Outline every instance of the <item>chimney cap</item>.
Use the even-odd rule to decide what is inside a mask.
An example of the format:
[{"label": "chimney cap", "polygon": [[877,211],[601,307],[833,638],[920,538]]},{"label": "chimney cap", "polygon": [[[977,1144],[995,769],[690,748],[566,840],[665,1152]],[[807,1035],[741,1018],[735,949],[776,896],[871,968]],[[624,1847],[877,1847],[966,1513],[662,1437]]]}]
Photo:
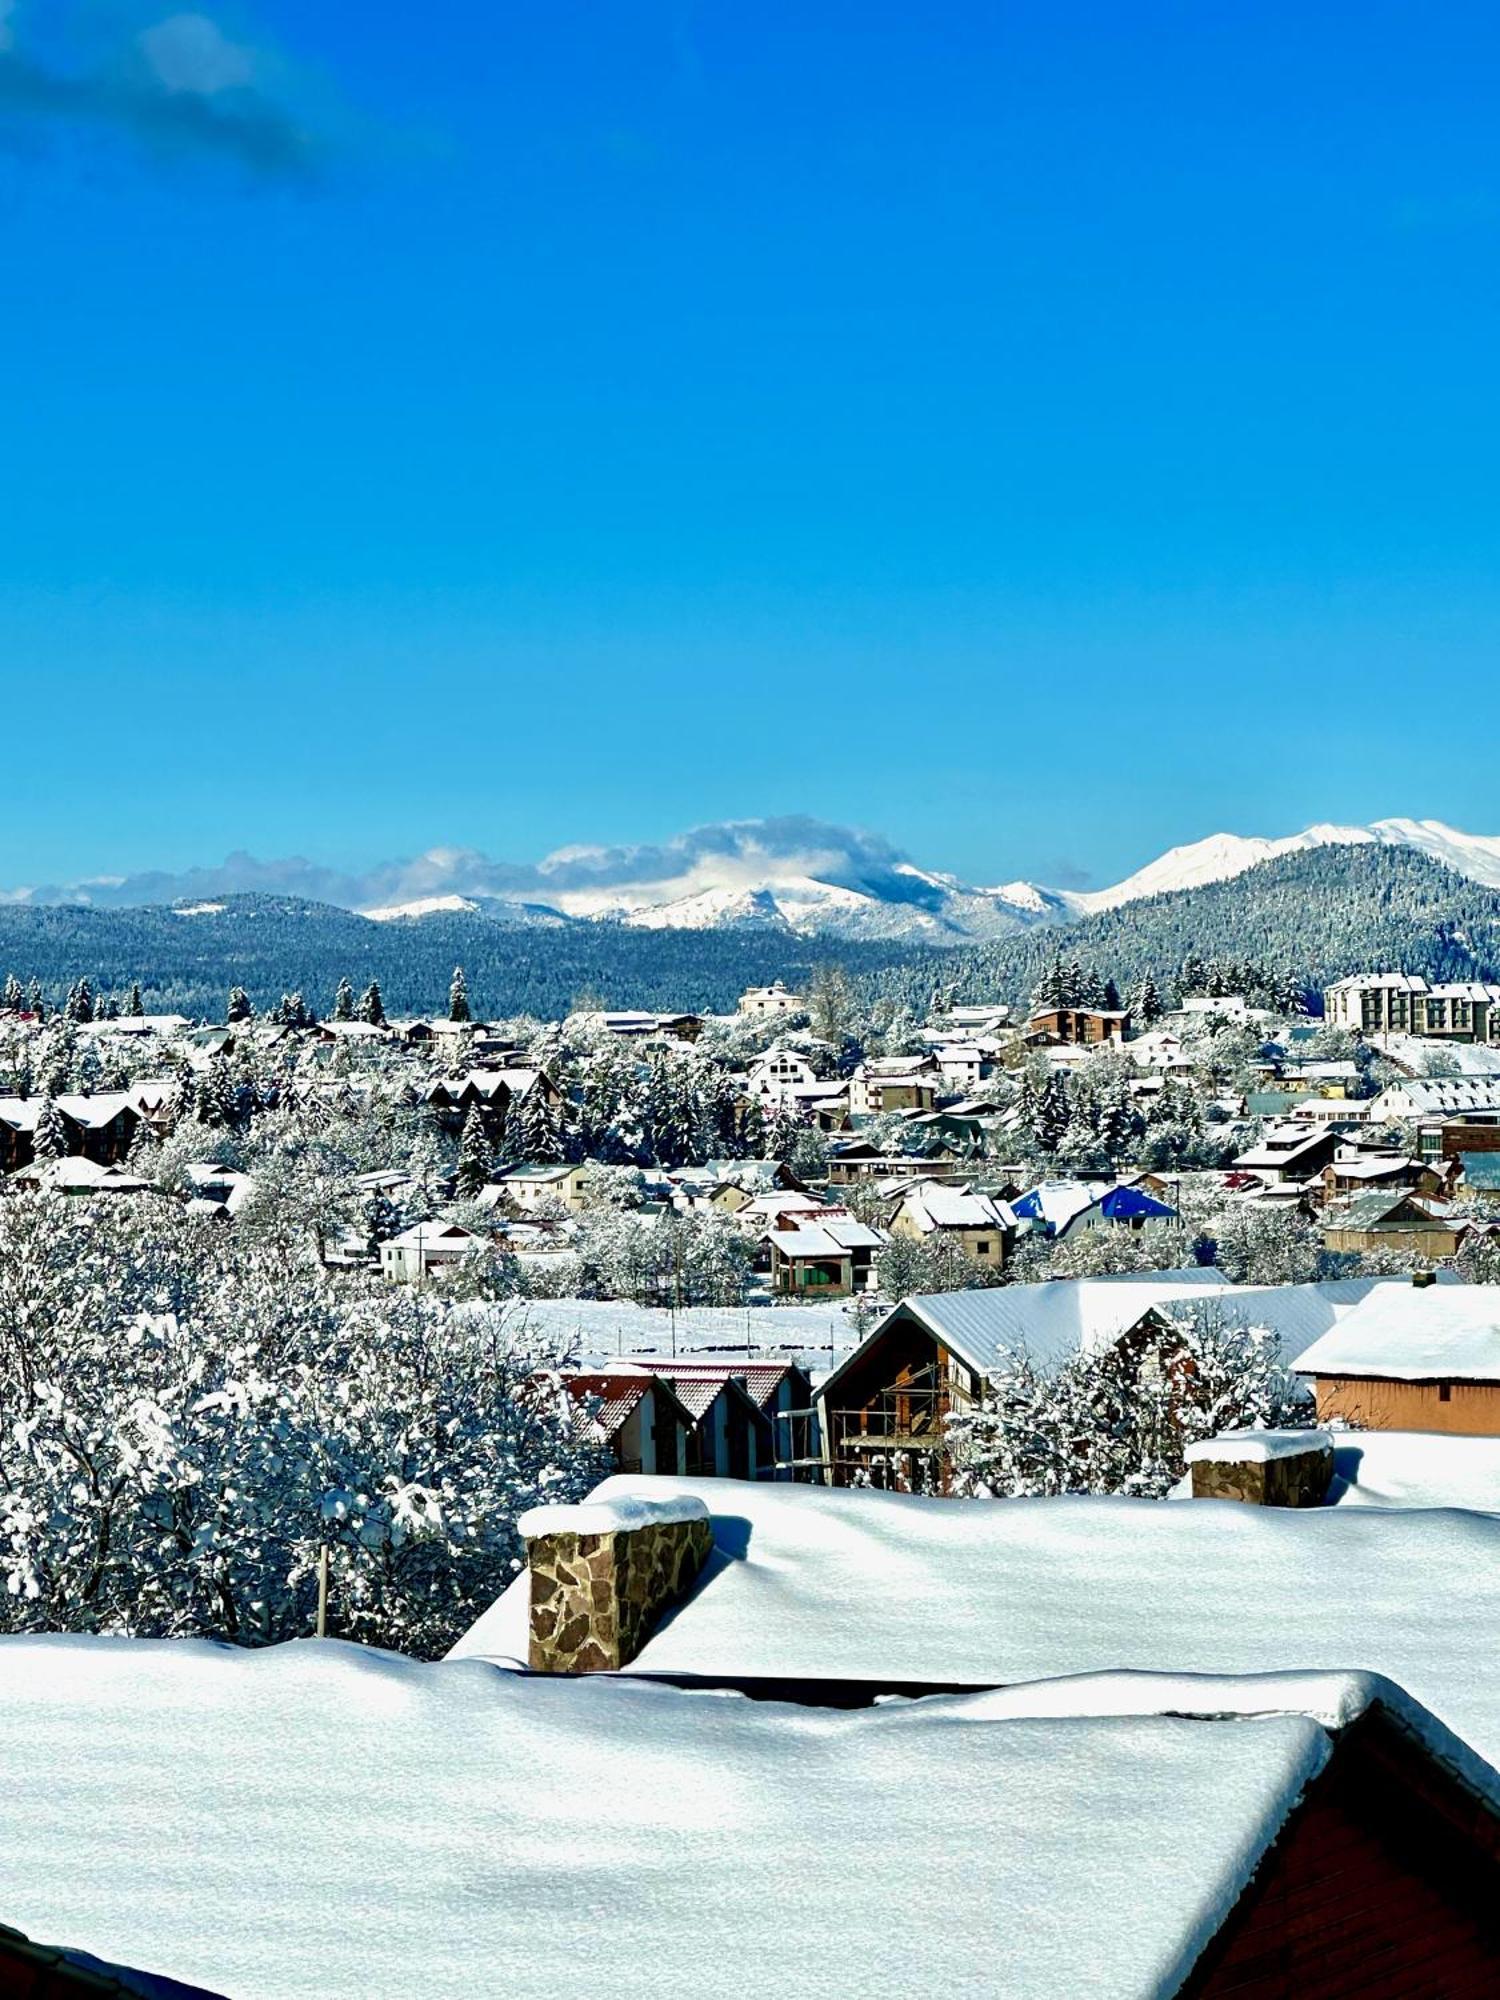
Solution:
[{"label": "chimney cap", "polygon": [[521,1514],[516,1527],[527,1542],[556,1534],[602,1535],[710,1519],[707,1505],[696,1496],[686,1495],[665,1498],[598,1498],[574,1505],[542,1505]]}]

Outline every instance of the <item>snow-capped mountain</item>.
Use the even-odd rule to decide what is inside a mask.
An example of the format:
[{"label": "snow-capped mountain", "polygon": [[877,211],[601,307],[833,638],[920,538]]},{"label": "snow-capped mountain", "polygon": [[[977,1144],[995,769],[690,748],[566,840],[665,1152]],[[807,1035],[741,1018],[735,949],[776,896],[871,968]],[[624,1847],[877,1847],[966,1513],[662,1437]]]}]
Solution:
[{"label": "snow-capped mountain", "polygon": [[1114,886],[1101,891],[1070,894],[1068,901],[1082,915],[1113,908],[1134,900],[1229,879],[1281,854],[1329,845],[1374,844],[1414,848],[1469,879],[1491,887],[1500,887],[1500,836],[1468,835],[1435,820],[1388,818],[1363,827],[1320,823],[1291,836],[1272,838],[1218,833],[1191,844],[1174,848]]},{"label": "snow-capped mountain", "polygon": [[1067,923],[1150,896],[1222,882],[1279,855],[1338,843],[1413,848],[1478,883],[1500,889],[1500,836],[1469,835],[1436,820],[1390,818],[1363,825],[1318,824],[1287,836],[1247,836],[1222,832],[1173,849],[1106,889],[1085,892],[1051,890],[1021,879],[987,887],[918,866],[880,836],[806,817],[726,822],[697,828],[656,845],[566,847],[530,864],[502,863],[472,849],[444,847],[347,876],[302,859],[262,862],[245,854],[179,875],[95,876],[71,888],[24,889],[0,895],[0,902],[131,907],[168,904],[184,914],[217,910],[223,897],[254,892],[313,898],[383,923],[482,920],[521,928],[607,920],[643,930],[780,930],[791,936],[959,945]]}]

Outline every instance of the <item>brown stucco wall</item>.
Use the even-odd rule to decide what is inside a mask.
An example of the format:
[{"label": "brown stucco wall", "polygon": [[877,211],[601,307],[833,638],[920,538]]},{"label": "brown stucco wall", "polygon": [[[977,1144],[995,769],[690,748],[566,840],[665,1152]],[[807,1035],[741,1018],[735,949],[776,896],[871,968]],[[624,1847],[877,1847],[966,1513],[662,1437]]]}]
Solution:
[{"label": "brown stucco wall", "polygon": [[1451,1382],[1449,1401],[1441,1400],[1439,1382],[1405,1382],[1319,1376],[1314,1381],[1318,1423],[1340,1418],[1368,1429],[1420,1431],[1458,1435],[1500,1435],[1500,1384]]}]

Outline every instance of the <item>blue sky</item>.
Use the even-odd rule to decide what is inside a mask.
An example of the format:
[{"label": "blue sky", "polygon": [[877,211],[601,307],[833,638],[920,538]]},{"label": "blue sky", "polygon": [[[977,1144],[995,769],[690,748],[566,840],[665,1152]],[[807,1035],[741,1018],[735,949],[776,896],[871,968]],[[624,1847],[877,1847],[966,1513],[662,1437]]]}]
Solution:
[{"label": "blue sky", "polygon": [[983,879],[1111,880],[1178,839],[1406,813],[1500,831],[1490,766],[1500,718],[1496,356],[1500,349],[1500,15],[1473,5],[946,4],[432,0],[422,9],[300,1],[0,0],[0,632],[7,809],[0,823],[0,884],[216,860],[233,846],[351,866],[449,841],[524,860],[569,840],[653,840],[701,820],[801,812],[878,828],[923,861]]}]

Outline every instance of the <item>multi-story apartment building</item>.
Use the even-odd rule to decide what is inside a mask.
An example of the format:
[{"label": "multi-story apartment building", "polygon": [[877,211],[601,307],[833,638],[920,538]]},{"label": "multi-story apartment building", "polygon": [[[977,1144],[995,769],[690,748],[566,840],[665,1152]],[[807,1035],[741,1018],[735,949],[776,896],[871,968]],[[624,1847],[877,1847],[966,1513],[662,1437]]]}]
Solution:
[{"label": "multi-story apartment building", "polygon": [[1370,1035],[1405,1034],[1447,1039],[1460,1042],[1500,1044],[1500,985],[1466,982],[1432,986],[1421,976],[1386,972],[1355,975],[1332,984],[1324,993],[1325,1017],[1330,1025]]}]

